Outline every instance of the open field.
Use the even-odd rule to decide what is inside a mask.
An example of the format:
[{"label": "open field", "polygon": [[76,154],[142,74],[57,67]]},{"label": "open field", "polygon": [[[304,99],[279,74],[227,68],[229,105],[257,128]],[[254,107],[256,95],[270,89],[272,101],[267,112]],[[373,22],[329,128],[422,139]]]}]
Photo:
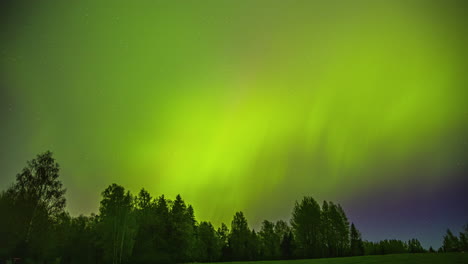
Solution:
[{"label": "open field", "polygon": [[436,253],[432,254],[426,253],[428,254],[402,254],[386,255],[368,256],[356,257],[336,258],[316,259],[294,260],[264,261],[240,262],[232,262],[231,264],[237,263],[242,264],[314,264],[375,264],[391,264],[395,263],[402,264],[450,264],[454,263],[461,264],[468,264],[468,253]]}]

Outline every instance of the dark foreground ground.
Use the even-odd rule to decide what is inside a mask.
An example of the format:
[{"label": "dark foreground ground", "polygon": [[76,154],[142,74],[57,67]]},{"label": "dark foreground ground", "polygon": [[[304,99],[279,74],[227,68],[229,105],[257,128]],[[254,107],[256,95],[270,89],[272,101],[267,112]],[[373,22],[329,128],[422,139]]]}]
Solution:
[{"label": "dark foreground ground", "polygon": [[266,261],[244,262],[233,262],[229,264],[304,264],[361,264],[359,263],[368,264],[408,264],[451,264],[455,263],[460,264],[468,264],[468,253],[428,253],[424,254],[399,254],[391,255],[369,256],[355,257],[337,258],[317,259],[295,260]]}]

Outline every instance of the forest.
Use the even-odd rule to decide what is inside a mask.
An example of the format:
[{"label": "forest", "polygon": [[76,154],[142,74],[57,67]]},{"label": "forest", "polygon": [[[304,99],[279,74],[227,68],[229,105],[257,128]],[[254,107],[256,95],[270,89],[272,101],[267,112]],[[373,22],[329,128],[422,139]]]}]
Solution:
[{"label": "forest", "polygon": [[[280,220],[275,222],[264,220],[259,230],[251,229],[244,212],[235,212],[231,223],[215,227],[209,222],[196,220],[194,208],[188,204],[178,194],[173,200],[162,195],[154,196],[144,189],[135,195],[118,184],[112,184],[103,191],[98,213],[87,216],[71,216],[66,210],[65,188],[60,179],[60,168],[51,152],[47,151],[27,162],[27,166],[16,175],[16,179],[10,187],[0,193],[0,264],[13,259],[20,259],[22,263],[171,263],[272,260],[337,257],[405,253],[435,252],[433,248],[424,249],[416,238],[408,241],[386,240],[375,242],[363,241],[361,234],[354,223],[350,223],[342,207],[338,204],[326,200],[320,205],[313,197],[305,197],[300,201],[295,201],[289,221]],[[458,236],[448,230],[443,239],[443,246],[436,251],[441,253],[446,252],[468,251],[468,224]]]}]

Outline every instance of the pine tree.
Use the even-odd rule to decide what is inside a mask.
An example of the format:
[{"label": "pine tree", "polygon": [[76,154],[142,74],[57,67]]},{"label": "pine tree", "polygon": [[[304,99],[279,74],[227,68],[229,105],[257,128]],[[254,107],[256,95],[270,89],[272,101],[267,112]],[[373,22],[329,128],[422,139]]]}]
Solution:
[{"label": "pine tree", "polygon": [[172,257],[175,262],[186,262],[191,261],[192,255],[191,255],[193,248],[195,236],[194,235],[194,218],[193,211],[190,206],[188,208],[180,195],[177,195],[172,205],[169,215],[170,222],[169,223],[169,230],[170,236],[169,243],[169,247],[173,253]]},{"label": "pine tree", "polygon": [[232,221],[231,226],[231,231],[229,237],[229,246],[232,260],[249,260],[249,241],[251,238],[251,231],[249,230],[247,220],[242,212],[236,212]]},{"label": "pine tree", "polygon": [[103,198],[101,202],[100,211],[100,231],[102,235],[104,251],[104,260],[109,263],[119,264],[127,261],[131,255],[134,243],[135,229],[136,229],[133,212],[133,198],[129,192],[125,192],[125,190],[121,185],[113,184],[102,193]]}]

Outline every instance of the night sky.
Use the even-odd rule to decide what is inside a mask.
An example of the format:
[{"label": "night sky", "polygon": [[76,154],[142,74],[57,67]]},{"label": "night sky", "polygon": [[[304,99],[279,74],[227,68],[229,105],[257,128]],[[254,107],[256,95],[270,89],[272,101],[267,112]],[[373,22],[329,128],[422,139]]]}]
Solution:
[{"label": "night sky", "polygon": [[367,240],[419,238],[425,247],[439,247],[447,227],[458,233],[468,221],[468,11],[465,1],[231,1],[202,1],[40,1],[2,1],[0,8],[0,189],[6,189],[29,160],[42,151],[51,150],[62,167],[61,178],[67,189],[67,209],[74,215],[97,212],[101,192],[111,183],[119,183],[135,193],[143,186],[155,196],[162,194],[172,197],[179,193],[193,206],[198,220],[230,223],[233,213],[242,209],[252,227],[258,228],[262,220],[288,220],[295,201],[308,194],[320,202],[330,200],[341,204]]}]

